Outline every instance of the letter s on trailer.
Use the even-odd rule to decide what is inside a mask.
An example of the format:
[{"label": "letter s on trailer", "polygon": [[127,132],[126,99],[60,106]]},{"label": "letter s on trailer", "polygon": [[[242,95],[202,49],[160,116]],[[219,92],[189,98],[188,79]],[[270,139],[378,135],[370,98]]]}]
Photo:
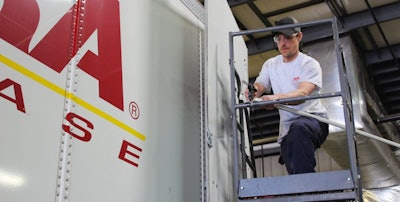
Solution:
[{"label": "letter s on trailer", "polygon": [[[205,8],[196,0],[154,0],[142,1],[120,0],[0,0],[0,201],[24,202],[29,201],[180,201],[214,201],[234,197],[235,193],[229,177],[232,167],[220,167],[219,163],[229,160],[232,156],[224,146],[217,150],[220,144],[230,144],[227,131],[221,131],[219,125],[229,123],[229,116],[213,120],[221,115],[216,114],[208,115],[208,111],[218,111],[224,115],[229,105],[221,99],[216,101],[215,96],[230,96],[223,84],[229,85],[228,42],[228,30],[237,29],[226,1],[210,2],[209,15],[225,10],[224,18],[217,19],[229,26],[210,34],[206,47],[205,20]],[[208,54],[221,56],[222,64],[214,63],[211,69],[205,66],[207,47],[221,46],[218,53],[213,50]],[[212,140],[214,147],[207,147],[205,130],[215,134],[220,133],[227,137]],[[247,49],[242,45],[243,57],[247,57]],[[206,78],[211,79],[210,83],[205,83]],[[217,64],[221,69],[213,67]]]}]

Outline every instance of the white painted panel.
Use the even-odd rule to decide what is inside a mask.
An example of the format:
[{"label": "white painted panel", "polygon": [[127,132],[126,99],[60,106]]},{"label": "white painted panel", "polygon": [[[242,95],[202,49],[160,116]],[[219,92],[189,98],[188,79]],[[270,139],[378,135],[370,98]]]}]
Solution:
[{"label": "white painted panel", "polygon": [[[57,175],[57,171],[60,137],[63,106],[63,98],[29,78],[15,71],[1,59],[0,64],[0,82],[9,79],[20,85],[26,112],[24,113],[18,110],[15,103],[0,97],[0,126],[1,130],[0,135],[0,201],[6,201],[21,202],[28,201],[34,198],[40,201],[49,201],[54,200]],[[11,55],[19,51],[9,49],[6,51],[2,48],[0,48],[0,54],[26,68],[32,65],[44,66],[32,60],[28,64]],[[4,94],[15,99],[12,85],[0,93]],[[7,46],[2,40],[0,47]],[[24,57],[22,52],[15,54]]]},{"label": "white painted panel", "polygon": [[[1,36],[0,43],[0,82],[9,79],[21,86],[26,113],[19,111],[16,107],[13,88],[2,85],[0,101],[0,201],[24,202],[29,201],[169,201],[200,201],[201,184],[200,171],[200,66],[203,62],[204,25],[178,0],[160,1],[155,0],[136,2],[128,0],[118,1],[120,6],[121,52],[123,91],[123,108],[117,108],[101,97],[99,93],[102,83],[96,73],[103,71],[108,59],[95,64],[93,72],[89,73],[86,64],[77,64],[86,58],[85,54],[91,52],[93,58],[100,57],[111,46],[99,46],[99,40],[103,40],[104,34],[100,28],[94,31],[87,40],[79,44],[84,31],[90,32],[90,25],[78,26],[78,30],[64,30],[69,41],[58,40],[70,44],[64,51],[71,54],[72,59],[65,64],[59,73],[49,68],[54,67],[23,52],[40,47],[42,40],[64,14],[69,16],[72,12],[66,12],[76,1],[56,1],[42,0],[37,7],[30,7],[35,17],[42,16],[45,21],[41,21],[31,43],[25,47],[25,41],[14,42],[13,46]],[[86,8],[88,4],[96,1],[79,1],[79,8]],[[99,21],[110,19],[107,12],[95,19]],[[94,20],[87,16],[81,21],[74,21],[79,24]],[[127,151],[121,158],[120,153],[124,146],[128,142]],[[0,1],[0,7],[9,6],[11,1]],[[62,124],[73,129],[65,129],[70,133],[62,133]],[[83,45],[76,55],[72,49]],[[63,116],[69,117],[71,114],[75,117],[63,121]],[[85,9],[81,9],[79,13],[85,15]],[[100,7],[105,1],[97,1]],[[31,39],[28,32],[27,42]],[[63,55],[53,51],[54,55]],[[47,43],[48,48],[54,44]],[[53,62],[58,60],[50,57]]]},{"label": "white painted panel", "polygon": [[[207,26],[208,62],[207,66],[208,116],[208,129],[211,134],[212,146],[209,150],[209,201],[218,202],[235,201],[236,191],[234,190],[233,173],[233,166],[240,166],[238,165],[233,165],[232,135],[231,131],[230,94],[231,93],[230,80],[229,49],[229,32],[238,31],[238,28],[228,5],[227,1],[219,0],[213,0],[206,3],[208,16]],[[241,37],[236,37],[234,41],[235,53],[235,66],[242,80],[247,80],[247,49],[243,40]]]},{"label": "white painted panel", "polygon": [[[59,73],[51,69],[40,59],[48,56],[35,52],[33,57],[28,54],[37,46],[49,29],[62,15],[55,16],[54,10],[48,9],[51,5],[45,0],[39,1],[23,2],[23,6],[19,5],[20,1],[1,1],[0,6],[1,16],[6,18],[2,18],[0,42],[0,83],[2,83],[0,93],[0,147],[0,201],[24,202],[29,201],[54,201],[56,193],[61,132],[61,126],[64,108],[64,99],[62,91],[66,82],[66,76],[65,71]],[[59,2],[59,8],[62,10],[73,4],[73,0]],[[24,110],[18,110],[16,102],[24,104]],[[12,81],[13,85],[5,84],[5,80]],[[21,92],[21,96],[17,97],[15,92]],[[12,18],[7,12],[12,13]],[[8,25],[7,20],[12,23]]]},{"label": "white painted panel", "polygon": [[[200,96],[200,36],[203,31],[200,23],[196,24],[191,17],[184,17],[191,12],[177,12],[177,8],[182,9],[180,1],[173,5],[167,2],[157,1],[147,1],[135,2],[126,0],[120,2],[121,11],[122,47],[124,106],[124,110],[120,110],[101,100],[91,89],[96,89],[97,81],[80,70],[77,79],[77,96],[84,98],[89,102],[145,136],[145,141],[120,128],[108,120],[79,105],[75,106],[73,110],[93,123],[92,138],[88,143],[74,139],[72,144],[68,199],[72,201],[182,201],[200,201]],[[134,160],[139,166],[134,166],[118,158],[124,140],[142,149],[141,152],[130,147],[129,149],[138,155],[140,159],[134,158],[129,154],[124,155]],[[130,103],[137,103],[136,110],[140,111],[140,115],[136,119],[131,116]]]}]

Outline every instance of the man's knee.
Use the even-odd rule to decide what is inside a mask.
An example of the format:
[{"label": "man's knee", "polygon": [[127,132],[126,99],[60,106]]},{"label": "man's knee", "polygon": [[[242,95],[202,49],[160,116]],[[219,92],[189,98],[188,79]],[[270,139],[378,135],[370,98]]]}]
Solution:
[{"label": "man's knee", "polygon": [[306,130],[306,124],[302,121],[296,121],[292,123],[288,132],[288,141],[295,140],[300,138],[305,135],[304,134],[304,133]]},{"label": "man's knee", "polygon": [[290,129],[295,131],[299,130],[303,130],[304,129],[306,125],[304,121],[300,119],[296,121],[291,124]]}]

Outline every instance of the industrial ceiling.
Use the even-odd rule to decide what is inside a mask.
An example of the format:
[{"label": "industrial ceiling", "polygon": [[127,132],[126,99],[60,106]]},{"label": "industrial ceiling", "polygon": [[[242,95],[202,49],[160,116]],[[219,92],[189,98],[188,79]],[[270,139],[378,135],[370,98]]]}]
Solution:
[{"label": "industrial ceiling", "polygon": [[[395,123],[400,128],[398,119],[400,111],[400,1],[394,0],[227,0],[238,25],[241,30],[254,30],[274,26],[274,22],[286,16],[291,16],[295,18],[301,23],[336,17],[339,23],[339,34],[348,35],[352,38],[358,48],[362,58],[365,62],[365,68],[369,75],[370,81],[374,87],[386,112],[379,120],[386,120]],[[245,36],[249,57],[249,76],[251,81],[256,77],[266,59],[278,54],[272,42],[270,32]],[[254,140],[267,139],[275,140],[277,136],[279,115],[276,111],[268,112],[264,110],[252,112],[251,127]],[[306,27],[302,30],[304,34],[303,43],[313,42],[314,43],[327,37],[331,37],[331,29],[324,27]]]}]

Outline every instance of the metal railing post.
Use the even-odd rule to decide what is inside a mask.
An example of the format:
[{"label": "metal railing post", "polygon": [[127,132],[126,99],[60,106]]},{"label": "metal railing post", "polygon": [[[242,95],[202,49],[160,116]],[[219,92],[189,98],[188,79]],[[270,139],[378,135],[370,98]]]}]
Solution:
[{"label": "metal railing post", "polygon": [[358,193],[358,200],[362,202],[362,196],[361,183],[358,166],[357,160],[356,147],[355,138],[356,140],[352,101],[350,88],[350,84],[348,82],[348,76],[344,64],[344,60],[341,49],[340,45],[339,36],[337,25],[337,19],[333,17],[332,26],[333,33],[333,37],[335,44],[336,54],[338,65],[339,74],[341,90],[342,92],[343,107],[346,129],[347,140],[349,152],[349,158],[352,176],[355,185]]},{"label": "metal railing post", "polygon": [[238,167],[239,163],[238,156],[239,155],[238,148],[238,144],[236,118],[236,113],[235,104],[236,100],[235,95],[235,73],[234,56],[233,39],[234,35],[231,31],[229,34],[229,48],[230,52],[229,54],[230,72],[231,100],[231,104],[230,108],[231,114],[231,118],[233,141],[233,173],[233,183],[234,193],[237,194],[238,190],[239,177],[238,174]]}]

